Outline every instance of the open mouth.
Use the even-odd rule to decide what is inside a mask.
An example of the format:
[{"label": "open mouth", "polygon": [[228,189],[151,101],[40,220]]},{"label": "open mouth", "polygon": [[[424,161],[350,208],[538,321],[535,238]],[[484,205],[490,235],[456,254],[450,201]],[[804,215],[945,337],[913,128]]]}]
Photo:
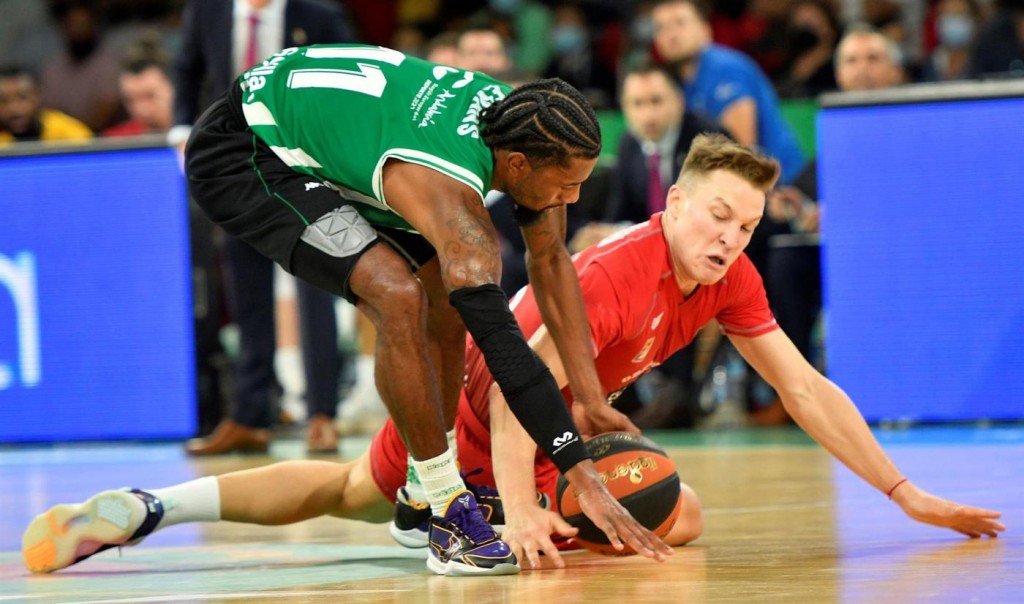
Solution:
[{"label": "open mouth", "polygon": [[724,257],[715,255],[708,256],[711,263],[721,267],[725,267],[726,261]]}]

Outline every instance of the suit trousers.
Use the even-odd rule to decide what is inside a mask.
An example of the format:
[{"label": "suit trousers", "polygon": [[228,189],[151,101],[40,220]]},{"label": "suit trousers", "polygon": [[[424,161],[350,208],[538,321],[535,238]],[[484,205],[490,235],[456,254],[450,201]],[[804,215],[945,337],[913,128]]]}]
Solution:
[{"label": "suit trousers", "polygon": [[[276,348],[276,336],[274,288],[274,263],[244,242],[229,236],[224,244],[227,267],[225,279],[229,305],[240,334],[239,356],[235,368],[235,394],[231,414],[235,422],[252,428],[268,428],[273,422],[274,357]],[[306,398],[309,415],[322,414],[332,418],[336,416],[340,363],[333,295],[303,281],[296,279],[301,347],[306,384]]]}]

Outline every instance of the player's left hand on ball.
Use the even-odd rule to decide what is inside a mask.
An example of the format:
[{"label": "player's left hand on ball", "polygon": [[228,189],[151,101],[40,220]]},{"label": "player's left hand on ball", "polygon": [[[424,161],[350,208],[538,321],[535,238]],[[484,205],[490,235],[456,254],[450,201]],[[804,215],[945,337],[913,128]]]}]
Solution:
[{"label": "player's left hand on ball", "polygon": [[587,404],[583,404],[578,401],[572,406],[573,419],[582,436],[589,437],[608,432],[619,431],[640,434],[640,430],[631,422],[629,418],[605,402]]},{"label": "player's left hand on ball", "polygon": [[997,520],[1002,517],[1000,512],[956,503],[933,495],[909,483],[898,488],[893,495],[893,500],[897,502],[906,514],[917,521],[941,527],[949,528],[972,538],[979,538],[983,536],[997,537],[1000,532],[1005,531],[1005,525]]},{"label": "player's left hand on ball", "polygon": [[556,568],[564,568],[565,564],[551,538],[551,534],[558,534],[567,538],[577,535],[578,529],[570,525],[558,514],[534,504],[524,505],[514,509],[505,508],[505,527],[501,539],[507,543],[524,568],[539,569],[541,565],[539,554],[541,551],[549,558]]},{"label": "player's left hand on ball", "polygon": [[564,476],[575,487],[580,508],[596,527],[604,532],[615,549],[622,550],[626,544],[640,555],[660,561],[664,561],[665,557],[673,553],[673,549],[652,532],[639,523],[615,498],[601,482],[591,461],[587,460],[575,465]]}]

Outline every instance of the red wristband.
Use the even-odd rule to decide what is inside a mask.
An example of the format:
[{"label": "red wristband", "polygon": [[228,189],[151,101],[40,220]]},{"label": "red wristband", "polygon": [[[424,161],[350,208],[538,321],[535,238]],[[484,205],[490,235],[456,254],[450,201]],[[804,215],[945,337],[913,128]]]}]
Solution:
[{"label": "red wristband", "polygon": [[886,494],[889,500],[891,500],[893,492],[901,485],[909,480],[904,477],[893,485]]}]

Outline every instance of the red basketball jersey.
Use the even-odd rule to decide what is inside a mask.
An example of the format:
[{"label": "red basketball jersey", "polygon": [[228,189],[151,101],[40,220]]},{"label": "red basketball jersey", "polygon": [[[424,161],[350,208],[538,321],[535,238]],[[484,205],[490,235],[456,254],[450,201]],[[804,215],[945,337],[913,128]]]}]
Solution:
[{"label": "red basketball jersey", "polygon": [[[710,286],[700,286],[688,297],[683,296],[672,273],[670,256],[661,226],[661,214],[656,214],[650,220],[615,235],[577,255],[574,260],[579,277],[596,357],[596,366],[605,394],[613,398],[628,385],[692,341],[699,330],[713,318],[718,320],[724,333],[748,337],[758,336],[778,328],[768,304],[761,277],[745,254],[741,254],[722,280]],[[478,347],[467,337],[466,364],[466,396],[483,426],[489,425],[488,392],[493,380]],[[543,323],[531,288],[527,286],[512,299],[513,311],[527,340]],[[572,402],[568,386],[563,391],[566,400]]]}]

